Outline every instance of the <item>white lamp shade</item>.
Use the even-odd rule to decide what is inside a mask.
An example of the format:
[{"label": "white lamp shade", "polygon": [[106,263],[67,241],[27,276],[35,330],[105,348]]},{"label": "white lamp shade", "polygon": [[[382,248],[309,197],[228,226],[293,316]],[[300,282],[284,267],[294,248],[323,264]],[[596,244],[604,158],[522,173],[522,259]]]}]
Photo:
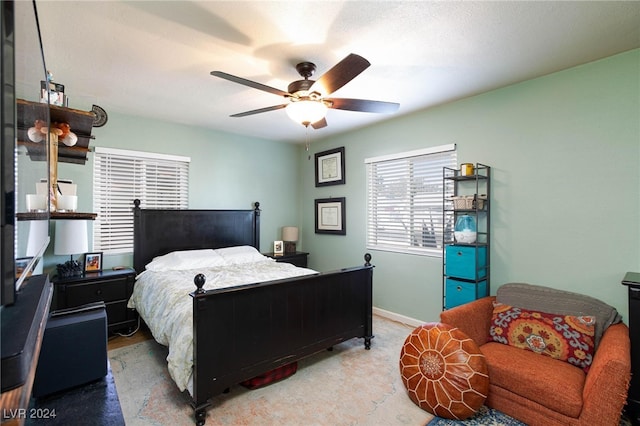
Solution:
[{"label": "white lamp shade", "polygon": [[286,112],[293,121],[300,123],[306,126],[322,119],[326,116],[327,107],[323,102],[314,100],[302,100],[298,101],[293,101],[287,105]]},{"label": "white lamp shade", "polygon": [[55,233],[54,254],[59,255],[70,255],[84,253],[88,251],[88,244],[87,221],[81,220],[55,220]]},{"label": "white lamp shade", "polygon": [[26,256],[36,256],[42,254],[44,251],[43,246],[49,242],[49,220],[36,220],[29,222],[28,241],[27,243]]},{"label": "white lamp shade", "polygon": [[285,226],[282,230],[282,237],[283,241],[293,242],[298,241],[299,233],[299,231],[297,227],[289,226]]}]

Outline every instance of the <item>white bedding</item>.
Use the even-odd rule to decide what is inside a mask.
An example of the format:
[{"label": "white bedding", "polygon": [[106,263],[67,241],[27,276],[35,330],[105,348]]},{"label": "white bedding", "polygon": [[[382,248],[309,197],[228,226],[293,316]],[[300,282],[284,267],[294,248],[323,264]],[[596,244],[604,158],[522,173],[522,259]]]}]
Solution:
[{"label": "white bedding", "polygon": [[136,309],[151,331],[157,342],[170,348],[167,359],[169,373],[181,391],[187,389],[191,392],[189,385],[193,366],[193,339],[192,298],[188,295],[196,289],[193,281],[195,274],[202,273],[206,276],[205,290],[214,289],[317,273],[311,269],[299,268],[287,263],[277,262],[265,256],[260,256],[261,258],[249,263],[234,264],[196,269],[151,271],[147,270],[138,275],[132,296],[127,307]]}]

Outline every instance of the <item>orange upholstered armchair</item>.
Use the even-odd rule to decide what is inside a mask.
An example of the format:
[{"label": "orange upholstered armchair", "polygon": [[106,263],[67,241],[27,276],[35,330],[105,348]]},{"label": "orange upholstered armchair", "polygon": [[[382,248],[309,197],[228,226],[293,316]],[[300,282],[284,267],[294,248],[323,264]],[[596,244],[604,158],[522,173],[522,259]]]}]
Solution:
[{"label": "orange upholstered armchair", "polygon": [[474,340],[487,359],[490,385],[486,404],[532,426],[539,425],[618,425],[622,410],[626,400],[631,368],[629,330],[621,321],[605,327],[600,338],[587,374],[583,369],[563,361],[505,344],[492,341],[489,337],[495,297],[486,297],[443,312],[440,316],[442,322],[458,328]]}]

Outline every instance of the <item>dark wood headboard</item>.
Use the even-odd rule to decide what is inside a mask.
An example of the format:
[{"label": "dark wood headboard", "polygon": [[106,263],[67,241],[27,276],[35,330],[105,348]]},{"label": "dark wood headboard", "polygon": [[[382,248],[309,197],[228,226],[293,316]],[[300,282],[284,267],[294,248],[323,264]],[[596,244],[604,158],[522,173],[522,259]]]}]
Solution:
[{"label": "dark wood headboard", "polygon": [[212,249],[243,245],[250,245],[259,250],[260,218],[259,202],[254,203],[255,208],[251,210],[207,210],[141,209],[139,200],[134,200],[134,269],[140,274],[154,257],[163,255],[173,251],[208,248]]}]

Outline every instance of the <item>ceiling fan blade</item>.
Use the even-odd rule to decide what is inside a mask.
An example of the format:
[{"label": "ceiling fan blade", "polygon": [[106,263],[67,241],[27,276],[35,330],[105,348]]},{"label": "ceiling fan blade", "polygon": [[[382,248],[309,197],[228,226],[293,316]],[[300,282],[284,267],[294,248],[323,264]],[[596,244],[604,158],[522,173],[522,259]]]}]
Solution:
[{"label": "ceiling fan blade", "polygon": [[324,74],[311,86],[310,91],[317,91],[325,95],[329,95],[345,85],[371,65],[365,58],[355,54],[350,54],[345,58]]},{"label": "ceiling fan blade", "polygon": [[219,71],[213,71],[209,74],[221,78],[240,84],[253,88],[267,92],[277,95],[287,97],[291,96],[289,93],[276,88],[259,83],[239,77],[226,73]]},{"label": "ceiling fan blade", "polygon": [[323,100],[331,102],[330,108],[337,109],[361,112],[382,113],[392,113],[397,111],[400,105],[397,103],[378,101],[358,99],[340,98],[326,98]]},{"label": "ceiling fan blade", "polygon": [[262,113],[277,110],[285,108],[288,104],[280,104],[282,105],[277,105],[263,108],[244,112],[231,115],[229,116],[232,117],[241,117]]},{"label": "ceiling fan blade", "polygon": [[322,118],[322,119],[316,122],[311,124],[311,126],[315,129],[319,129],[327,126],[327,123],[326,118]]}]

